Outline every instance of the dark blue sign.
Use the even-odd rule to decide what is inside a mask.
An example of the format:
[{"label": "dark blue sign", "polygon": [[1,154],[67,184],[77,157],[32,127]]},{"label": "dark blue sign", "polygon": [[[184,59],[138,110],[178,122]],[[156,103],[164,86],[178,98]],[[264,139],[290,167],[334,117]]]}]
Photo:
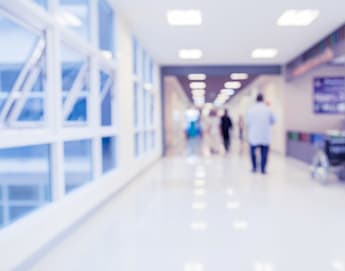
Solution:
[{"label": "dark blue sign", "polygon": [[345,114],[345,77],[327,77],[323,78],[314,78],[314,112],[320,114]]}]

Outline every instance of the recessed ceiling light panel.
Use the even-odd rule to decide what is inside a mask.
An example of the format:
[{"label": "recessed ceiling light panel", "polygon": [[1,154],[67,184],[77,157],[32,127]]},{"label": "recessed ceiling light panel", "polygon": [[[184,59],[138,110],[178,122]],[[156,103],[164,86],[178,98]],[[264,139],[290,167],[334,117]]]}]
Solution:
[{"label": "recessed ceiling light panel", "polygon": [[167,20],[170,26],[198,26],[202,24],[202,14],[200,10],[192,9],[188,10],[169,10],[167,13]]},{"label": "recessed ceiling light panel", "polygon": [[206,83],[202,82],[194,82],[190,83],[190,88],[193,89],[205,89],[206,87]]},{"label": "recessed ceiling light panel", "polygon": [[249,76],[247,73],[232,73],[230,76],[232,80],[247,80]]},{"label": "recessed ceiling light panel", "polygon": [[284,12],[279,18],[277,24],[280,26],[308,26],[318,18],[320,14],[319,10],[308,9],[300,10],[291,9]]},{"label": "recessed ceiling light panel", "polygon": [[260,49],[255,49],[252,53],[252,58],[261,59],[268,59],[275,58],[277,56],[278,52],[278,50],[274,48],[258,48]]},{"label": "recessed ceiling light panel", "polygon": [[202,58],[203,54],[203,52],[199,49],[181,49],[179,52],[179,58],[182,59],[192,59],[190,60],[198,59]]},{"label": "recessed ceiling light panel", "polygon": [[228,89],[240,89],[242,87],[242,83],[238,81],[228,81],[230,82],[226,82],[224,85],[225,88]]},{"label": "recessed ceiling light panel", "polygon": [[206,80],[207,77],[206,74],[189,74],[188,77],[188,79],[192,81],[196,81],[201,80],[199,81]]}]

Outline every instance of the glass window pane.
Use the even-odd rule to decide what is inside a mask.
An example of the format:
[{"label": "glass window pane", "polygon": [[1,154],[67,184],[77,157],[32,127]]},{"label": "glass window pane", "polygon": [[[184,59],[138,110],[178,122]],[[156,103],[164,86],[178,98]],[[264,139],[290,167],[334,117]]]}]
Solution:
[{"label": "glass window pane", "polygon": [[103,173],[105,173],[115,168],[116,166],[116,138],[114,137],[104,137],[106,138],[102,138],[102,155],[103,169]]},{"label": "glass window pane", "polygon": [[139,75],[139,47],[136,39],[134,37],[132,42],[133,52],[133,69],[134,75]]},{"label": "glass window pane", "polygon": [[102,71],[101,70],[100,77],[101,81],[100,84],[101,90],[100,88],[101,94],[101,122],[102,126],[110,126],[114,123],[112,121],[113,93],[113,79],[109,74]]},{"label": "glass window pane", "polygon": [[138,157],[140,154],[140,137],[139,133],[135,133],[134,144],[135,142],[134,147],[135,156]]},{"label": "glass window pane", "polygon": [[85,125],[88,119],[87,107],[89,94],[89,69],[88,58],[67,46],[62,45],[61,56],[61,62],[62,94],[63,116],[66,124],[83,124]]},{"label": "glass window pane", "polygon": [[[35,127],[43,125],[45,111],[44,102],[46,87],[46,42],[45,33],[41,31],[37,31],[23,26],[25,24],[20,24],[4,16],[0,16],[0,42],[1,46],[0,61],[0,125],[13,127],[22,126],[23,122],[28,127]],[[34,98],[41,93],[39,102]],[[32,117],[23,117],[29,114]]]},{"label": "glass window pane", "polygon": [[41,6],[45,8],[47,8],[47,0],[33,0],[34,2]]},{"label": "glass window pane", "polygon": [[134,124],[137,129],[139,126],[139,88],[137,83],[134,83]]},{"label": "glass window pane", "polygon": [[99,48],[107,54],[107,55],[112,56],[114,55],[114,13],[112,8],[108,3],[106,0],[99,0],[98,4],[99,30]]},{"label": "glass window pane", "polygon": [[15,220],[44,205],[51,200],[51,187],[50,176],[51,172],[50,159],[50,149],[49,145],[31,146],[0,149],[0,180],[1,192],[0,205],[3,209],[0,212],[0,224],[7,225]]},{"label": "glass window pane", "polygon": [[60,0],[60,8],[57,15],[57,19],[60,24],[69,28],[76,32],[82,36],[87,39],[89,38],[89,10],[89,0]]},{"label": "glass window pane", "polygon": [[68,193],[77,188],[91,181],[92,179],[92,159],[91,140],[82,140],[78,141],[73,141],[65,142],[64,145],[65,179],[65,191]]}]

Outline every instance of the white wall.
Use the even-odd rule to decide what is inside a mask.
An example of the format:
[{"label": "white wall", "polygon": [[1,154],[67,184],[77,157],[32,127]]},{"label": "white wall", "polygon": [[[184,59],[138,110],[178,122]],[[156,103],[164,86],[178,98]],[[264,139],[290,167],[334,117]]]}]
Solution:
[{"label": "white wall", "polygon": [[185,147],[186,138],[185,135],[185,114],[186,110],[190,107],[190,103],[182,87],[176,77],[172,76],[168,76],[164,78],[164,86],[165,92],[164,99],[165,121],[165,147],[168,153],[179,151]]},{"label": "white wall", "polygon": [[286,83],[285,92],[286,90],[286,98],[284,106],[287,113],[286,116],[286,129],[291,130],[310,132],[324,132],[329,129],[337,129],[341,128],[341,123],[345,118],[345,116],[338,115],[314,114],[313,107],[313,80],[315,77],[340,76],[345,76],[345,67],[324,66],[314,70],[302,77]]},{"label": "white wall", "polygon": [[[15,223],[1,230],[0,231],[0,253],[1,257],[0,266],[0,270],[14,270],[20,264],[27,260],[51,241],[55,238],[63,233],[91,211],[97,207],[121,188],[128,184],[132,178],[160,158],[162,153],[161,144],[161,106],[160,89],[156,90],[156,124],[157,129],[156,148],[151,152],[136,159],[134,153],[133,106],[132,61],[132,34],[124,18],[117,14],[117,33],[119,54],[117,78],[118,82],[117,88],[119,125],[118,141],[118,169],[80,188],[68,195],[36,211]],[[31,132],[36,133],[38,137],[46,133],[43,131]],[[158,69],[156,77],[159,78]],[[15,7],[14,2],[10,4]]]}]

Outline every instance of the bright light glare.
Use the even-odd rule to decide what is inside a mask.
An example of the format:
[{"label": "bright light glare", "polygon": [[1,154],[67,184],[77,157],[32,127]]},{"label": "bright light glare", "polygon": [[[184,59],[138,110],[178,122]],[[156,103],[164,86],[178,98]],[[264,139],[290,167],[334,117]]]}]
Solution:
[{"label": "bright light glare", "polygon": [[207,208],[207,203],[205,202],[194,202],[192,205],[192,209],[195,210],[203,210]]},{"label": "bright light glare", "polygon": [[206,181],[204,180],[196,180],[195,179],[194,184],[196,187],[201,187],[206,185]]},{"label": "bright light glare", "polygon": [[318,18],[320,14],[320,11],[318,10],[307,9],[303,10],[299,10],[291,9],[293,10],[288,10],[283,13],[279,18],[277,24],[280,26],[308,26]]},{"label": "bright light glare", "polygon": [[221,92],[222,94],[226,94],[230,96],[233,96],[235,94],[235,90],[233,89],[222,89]]},{"label": "bright light glare", "polygon": [[191,229],[195,231],[203,231],[207,230],[208,226],[207,223],[206,223],[202,221],[197,221],[199,222],[193,222],[191,225]]},{"label": "bright light glare", "polygon": [[226,82],[224,85],[225,88],[228,89],[240,89],[242,87],[242,83],[238,81],[228,81],[230,82]]},{"label": "bright light glare", "polygon": [[200,80],[201,81],[206,80],[207,76],[206,78],[206,74],[189,74],[188,77],[188,79],[192,81],[196,81]]},{"label": "bright light glare", "polygon": [[248,229],[248,222],[241,220],[236,220],[238,221],[234,221],[232,225],[233,229],[237,231],[244,231]]},{"label": "bright light glare", "polygon": [[227,189],[226,192],[226,194],[230,196],[233,196],[234,192],[233,189],[229,188],[231,189]]},{"label": "bright light glare", "polygon": [[228,202],[226,205],[227,208],[230,209],[239,209],[240,207],[240,203],[238,202]]},{"label": "bright light glare", "polygon": [[61,25],[73,27],[80,27],[82,26],[82,22],[80,18],[69,12],[65,11],[62,11],[57,14],[56,19]]},{"label": "bright light glare", "polygon": [[249,77],[250,76],[246,73],[232,73],[230,77],[231,77],[232,80],[247,80]]},{"label": "bright light glare", "polygon": [[335,271],[345,271],[345,263],[341,261],[337,260],[336,260],[332,262],[332,266]]},{"label": "bright light glare", "polygon": [[207,192],[206,189],[200,188],[199,189],[195,189],[194,191],[194,195],[198,196],[202,196],[206,195]]},{"label": "bright light glare", "polygon": [[181,49],[179,52],[179,58],[184,59],[198,59],[202,58],[203,54],[201,50],[199,49]]},{"label": "bright light glare", "polygon": [[207,85],[206,84],[205,82],[194,82],[190,83],[190,88],[193,89],[205,89]]},{"label": "bright light glare", "polygon": [[200,10],[197,10],[192,9],[188,10],[171,10],[167,11],[167,14],[166,14],[169,25],[174,26],[197,26],[202,24],[202,14]]},{"label": "bright light glare", "polygon": [[254,264],[254,271],[274,271],[274,267],[272,263],[264,262],[258,262]]},{"label": "bright light glare", "polygon": [[204,271],[204,268],[202,264],[197,262],[191,262],[193,263],[189,263],[185,264],[184,269],[184,271]]},{"label": "bright light glare", "polygon": [[260,49],[255,49],[252,53],[252,58],[258,58],[256,59],[264,58],[262,59],[275,58],[277,56],[278,52],[278,50],[274,48],[258,48]]}]

